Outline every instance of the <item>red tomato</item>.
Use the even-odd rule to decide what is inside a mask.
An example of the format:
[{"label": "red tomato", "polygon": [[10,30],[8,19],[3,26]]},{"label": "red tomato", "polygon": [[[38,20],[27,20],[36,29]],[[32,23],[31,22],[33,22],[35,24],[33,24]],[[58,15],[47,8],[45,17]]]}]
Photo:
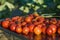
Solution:
[{"label": "red tomato", "polygon": [[58,20],[58,24],[60,24],[60,20]]},{"label": "red tomato", "polygon": [[16,20],[19,22],[21,22],[23,18],[24,17],[20,17]]},{"label": "red tomato", "polygon": [[18,22],[17,27],[21,27],[21,23],[19,23]]},{"label": "red tomato", "polygon": [[29,29],[26,25],[23,29],[23,34],[27,35],[29,33]]},{"label": "red tomato", "polygon": [[60,20],[58,20],[57,25],[57,27],[60,27]]},{"label": "red tomato", "polygon": [[11,31],[15,31],[16,27],[16,24],[12,24],[10,27],[10,29]]},{"label": "red tomato", "polygon": [[11,21],[11,19],[9,18],[4,19],[7,21]]},{"label": "red tomato", "polygon": [[42,28],[42,24],[40,24],[38,25],[36,26]]},{"label": "red tomato", "polygon": [[35,16],[33,17],[36,17],[40,15],[37,13],[32,14]]},{"label": "red tomato", "polygon": [[43,23],[45,19],[43,17],[39,17],[41,18],[38,18],[38,21],[41,23]]},{"label": "red tomato", "polygon": [[56,34],[56,27],[57,29],[56,25],[53,25],[53,24],[49,26],[52,30],[54,35],[55,32]]},{"label": "red tomato", "polygon": [[35,25],[38,25],[40,23],[36,21],[32,23]]},{"label": "red tomato", "polygon": [[43,26],[42,29],[42,33],[45,34],[46,34],[46,26]]},{"label": "red tomato", "polygon": [[29,17],[31,17],[33,19],[34,18],[33,14],[30,14]]},{"label": "red tomato", "polygon": [[56,18],[52,18],[50,21],[51,24],[56,24],[57,22]]},{"label": "red tomato", "polygon": [[47,32],[48,35],[52,35],[53,33],[52,29],[50,28],[48,28],[46,32]]},{"label": "red tomato", "polygon": [[34,33],[37,35],[40,35],[42,31],[43,30],[39,27],[35,27],[34,29]]},{"label": "red tomato", "polygon": [[60,28],[58,28],[58,34],[60,34]]},{"label": "red tomato", "polygon": [[25,26],[27,23],[26,22],[22,22],[22,26]]},{"label": "red tomato", "polygon": [[4,28],[8,28],[9,26],[9,21],[3,21],[2,24],[3,29]]},{"label": "red tomato", "polygon": [[34,26],[32,23],[30,26],[29,24],[29,28],[30,32],[33,32]]},{"label": "red tomato", "polygon": [[19,27],[17,26],[15,31],[20,34],[21,32],[22,34],[22,27]]},{"label": "red tomato", "polygon": [[20,17],[18,16],[14,17],[13,16],[12,21],[18,21],[16,20]]},{"label": "red tomato", "polygon": [[11,21],[10,20],[10,25],[13,24],[15,24],[15,22]]},{"label": "red tomato", "polygon": [[32,21],[31,17],[26,17],[25,20],[28,24],[29,23]]}]

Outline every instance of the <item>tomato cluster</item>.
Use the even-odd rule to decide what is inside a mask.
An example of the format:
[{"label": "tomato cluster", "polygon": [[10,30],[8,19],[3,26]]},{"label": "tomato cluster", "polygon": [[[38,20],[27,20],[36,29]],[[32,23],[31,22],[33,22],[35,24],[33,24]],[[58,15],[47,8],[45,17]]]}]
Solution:
[{"label": "tomato cluster", "polygon": [[21,33],[26,35],[30,33],[37,34],[35,35],[40,35],[41,33],[45,34],[52,35],[56,33],[60,34],[60,20],[55,19],[57,18],[52,18],[48,19],[50,18],[45,18],[35,13],[36,14],[32,14],[25,16],[27,17],[22,16],[18,16],[10,18],[6,18],[4,21],[0,22],[0,23],[2,27],[10,30],[19,34],[21,34]]}]

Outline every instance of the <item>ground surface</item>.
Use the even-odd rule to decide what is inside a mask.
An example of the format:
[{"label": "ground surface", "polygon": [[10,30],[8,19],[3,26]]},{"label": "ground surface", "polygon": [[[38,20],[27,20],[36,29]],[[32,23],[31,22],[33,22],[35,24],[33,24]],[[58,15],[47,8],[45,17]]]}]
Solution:
[{"label": "ground surface", "polygon": [[0,40],[21,40],[21,39],[11,34],[9,34],[1,30],[0,31]]}]

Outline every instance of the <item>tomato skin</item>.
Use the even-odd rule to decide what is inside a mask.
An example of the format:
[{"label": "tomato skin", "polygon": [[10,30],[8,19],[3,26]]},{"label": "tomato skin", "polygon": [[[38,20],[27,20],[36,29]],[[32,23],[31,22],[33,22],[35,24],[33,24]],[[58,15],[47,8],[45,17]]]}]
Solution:
[{"label": "tomato skin", "polygon": [[15,30],[17,34],[18,32],[18,34],[22,33],[22,28],[20,23],[18,23],[16,29]]},{"label": "tomato skin", "polygon": [[38,25],[36,26],[42,28],[42,24],[40,24]]},{"label": "tomato skin", "polygon": [[33,19],[34,18],[33,14],[29,14],[31,15],[27,15]]},{"label": "tomato skin", "polygon": [[59,35],[60,33],[60,29],[59,27],[57,32],[58,32]]},{"label": "tomato skin", "polygon": [[38,20],[40,23],[40,24],[44,22],[45,19],[43,17],[39,17],[41,18],[38,18]]},{"label": "tomato skin", "polygon": [[9,18],[4,19],[7,21],[11,21],[11,19]]},{"label": "tomato skin", "polygon": [[28,23],[25,22],[22,22],[21,25],[24,26]]},{"label": "tomato skin", "polygon": [[49,36],[50,36],[54,33],[53,32],[51,28],[47,28],[47,31],[46,31]]},{"label": "tomato skin", "polygon": [[46,34],[46,30],[47,28],[48,27],[44,26],[42,28],[42,33],[45,34]]},{"label": "tomato skin", "polygon": [[10,25],[15,24],[15,23],[16,22],[10,21]]},{"label": "tomato skin", "polygon": [[12,24],[10,27],[10,29],[11,31],[15,31],[16,27],[16,24]]},{"label": "tomato skin", "polygon": [[18,22],[22,22],[23,17],[19,17],[17,20]]},{"label": "tomato skin", "polygon": [[53,18],[50,20],[50,24],[56,24],[57,22],[56,18]]},{"label": "tomato skin", "polygon": [[23,29],[23,34],[28,35],[29,31],[29,29],[26,25]]},{"label": "tomato skin", "polygon": [[9,26],[9,21],[3,21],[2,24],[3,29],[4,28],[8,28]]},{"label": "tomato skin", "polygon": [[58,20],[57,25],[58,28],[60,25],[60,20]]},{"label": "tomato skin", "polygon": [[16,20],[20,17],[18,16],[14,17],[12,17],[12,21],[18,21]]},{"label": "tomato skin", "polygon": [[53,25],[53,24],[49,26],[52,30],[54,35],[55,32],[56,34],[56,29],[57,29],[56,25]]},{"label": "tomato skin", "polygon": [[33,33],[34,25],[32,23],[29,27],[29,31],[32,33]]},{"label": "tomato skin", "polygon": [[38,17],[40,15],[38,13],[34,13],[33,15],[34,17]]},{"label": "tomato skin", "polygon": [[39,27],[35,27],[34,29],[34,33],[37,35],[40,35],[42,31],[43,30]]},{"label": "tomato skin", "polygon": [[20,34],[21,32],[22,34],[22,27],[16,27],[16,30],[15,31]]},{"label": "tomato skin", "polygon": [[29,23],[32,21],[32,18],[30,17],[26,17],[25,20],[28,24]]},{"label": "tomato skin", "polygon": [[40,23],[36,21],[32,23],[35,25],[35,26],[39,24]]}]

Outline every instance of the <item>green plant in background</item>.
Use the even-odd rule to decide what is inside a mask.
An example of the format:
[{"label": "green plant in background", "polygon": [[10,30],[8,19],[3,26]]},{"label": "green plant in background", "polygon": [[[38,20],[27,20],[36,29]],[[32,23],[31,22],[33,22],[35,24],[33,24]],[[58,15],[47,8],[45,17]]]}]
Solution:
[{"label": "green plant in background", "polygon": [[0,18],[2,18],[9,17],[9,16],[11,13],[14,8],[15,10],[15,6],[13,4],[13,0],[0,0]]},{"label": "green plant in background", "polygon": [[59,9],[60,11],[60,0],[0,0],[0,18],[9,17],[7,16],[11,15],[12,12],[17,9],[23,12],[23,14],[26,13],[26,14],[31,13],[38,13],[43,16],[47,16],[51,15],[49,16],[55,15],[55,14],[60,12]]}]

